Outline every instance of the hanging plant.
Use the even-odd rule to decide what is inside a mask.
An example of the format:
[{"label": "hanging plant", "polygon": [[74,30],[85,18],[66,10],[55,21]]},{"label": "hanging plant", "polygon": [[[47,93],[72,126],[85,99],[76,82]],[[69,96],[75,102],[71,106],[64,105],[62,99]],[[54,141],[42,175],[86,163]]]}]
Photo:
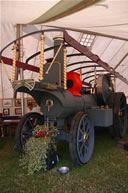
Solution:
[{"label": "hanging plant", "polygon": [[33,172],[40,171],[42,168],[45,172],[48,169],[50,169],[56,165],[57,163],[56,145],[55,140],[56,135],[57,137],[58,132],[57,128],[53,126],[49,126],[49,127],[45,125],[38,125],[34,128],[33,132],[33,136],[26,141],[23,151],[23,153],[20,159],[20,166],[21,166],[27,171],[28,175],[31,175],[35,173]]}]

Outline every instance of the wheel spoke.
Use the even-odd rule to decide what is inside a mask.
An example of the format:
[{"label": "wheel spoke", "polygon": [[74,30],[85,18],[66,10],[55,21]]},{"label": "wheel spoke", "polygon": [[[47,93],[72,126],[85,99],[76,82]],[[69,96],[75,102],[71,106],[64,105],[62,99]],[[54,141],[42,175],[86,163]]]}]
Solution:
[{"label": "wheel spoke", "polygon": [[84,131],[81,130],[83,129],[79,129],[80,132],[83,136],[84,132]]},{"label": "wheel spoke", "polygon": [[85,139],[80,138],[78,141],[78,143],[84,142],[82,141]]},{"label": "wheel spoke", "polygon": [[83,160],[84,161],[86,157],[88,150],[88,149],[85,143],[83,143],[80,148],[80,156],[81,160]]},{"label": "wheel spoke", "polygon": [[84,133],[87,133],[88,129],[88,124],[86,124],[84,129]]},{"label": "wheel spoke", "polygon": [[33,125],[31,119],[29,119],[28,122],[32,129],[34,128],[34,123]]},{"label": "wheel spoke", "polygon": [[32,132],[30,131],[23,131],[23,135],[25,135],[32,136]]},{"label": "wheel spoke", "polygon": [[34,125],[33,123],[34,127],[36,126],[38,121],[36,117],[35,119],[34,121]]},{"label": "wheel spoke", "polygon": [[84,127],[83,125],[84,131],[85,134],[87,127],[88,129],[88,123],[85,119],[83,122],[84,122]]},{"label": "wheel spoke", "polygon": [[82,151],[84,147],[84,143],[82,143],[82,144],[79,151],[80,153],[80,157],[82,157]]},{"label": "wheel spoke", "polygon": [[89,134],[89,127],[87,125],[86,133]]},{"label": "wheel spoke", "polygon": [[87,152],[88,154],[88,149],[85,143],[84,145],[84,157],[85,159]]},{"label": "wheel spoke", "polygon": [[89,146],[89,142],[87,140],[86,143],[85,143],[88,149]]}]

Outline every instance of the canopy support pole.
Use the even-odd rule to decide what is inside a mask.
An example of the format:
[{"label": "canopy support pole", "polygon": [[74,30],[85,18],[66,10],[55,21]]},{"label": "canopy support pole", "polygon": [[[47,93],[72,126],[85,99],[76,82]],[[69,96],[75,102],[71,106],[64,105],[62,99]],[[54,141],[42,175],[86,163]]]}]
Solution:
[{"label": "canopy support pole", "polygon": [[[22,40],[18,40],[17,43],[18,49],[17,56],[17,60],[23,62],[23,42]],[[17,24],[16,27],[16,38],[19,38],[22,34],[23,36],[22,32],[23,34],[23,25],[19,24]],[[25,110],[24,107],[24,93],[20,93],[21,103],[21,113],[23,117],[24,115]],[[24,78],[23,74],[23,70],[21,67],[20,70],[17,68],[16,73],[16,78],[18,81],[18,72],[20,72],[20,80],[23,80]],[[15,99],[17,95],[17,94],[15,92],[14,97]]]}]

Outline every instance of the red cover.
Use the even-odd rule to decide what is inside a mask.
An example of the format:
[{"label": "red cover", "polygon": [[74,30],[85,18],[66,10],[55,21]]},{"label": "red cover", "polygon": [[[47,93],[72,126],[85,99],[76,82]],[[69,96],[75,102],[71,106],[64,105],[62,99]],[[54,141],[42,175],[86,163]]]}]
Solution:
[{"label": "red cover", "polygon": [[74,96],[81,96],[80,91],[82,88],[82,81],[80,79],[80,74],[79,74],[76,72],[68,72],[67,75],[67,80],[72,80],[73,84],[74,85],[70,88],[67,88],[67,90],[71,92]]}]

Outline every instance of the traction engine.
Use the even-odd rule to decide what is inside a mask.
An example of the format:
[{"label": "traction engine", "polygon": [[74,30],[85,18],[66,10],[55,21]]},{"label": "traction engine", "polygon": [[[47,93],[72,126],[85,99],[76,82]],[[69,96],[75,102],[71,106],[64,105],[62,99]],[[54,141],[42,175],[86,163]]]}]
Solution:
[{"label": "traction engine", "polygon": [[[59,133],[57,139],[67,140],[69,143],[69,149],[72,161],[78,165],[83,165],[89,161],[93,153],[95,137],[94,128],[97,127],[109,127],[111,135],[114,137],[121,137],[125,136],[127,127],[127,117],[126,98],[123,92],[118,93],[114,92],[111,76],[112,72],[109,66],[103,66],[108,70],[108,74],[101,74],[95,79],[97,80],[93,88],[90,83],[86,88],[87,83],[86,83],[81,80],[81,73],[73,71],[67,72],[67,52],[66,48],[70,45],[85,55],[92,58],[93,62],[99,62],[103,68],[102,62],[99,58],[95,60],[97,56],[92,53],[88,55],[90,51],[86,52],[82,51],[86,48],[78,43],[78,46],[73,45],[73,41],[77,42],[68,35],[66,31],[63,37],[58,37],[54,38],[54,54],[53,58],[47,59],[47,63],[44,63],[44,34],[42,35],[40,57],[40,67],[39,82],[32,79],[24,80],[13,80],[12,84],[14,91],[19,92],[27,93],[32,96],[40,107],[43,115],[35,112],[26,114],[21,120],[17,127],[16,136],[16,141],[18,149],[22,149],[27,139],[32,136],[32,131],[34,127],[35,119],[37,124],[55,125],[59,129]],[[64,132],[63,126],[66,125],[69,131],[68,133]]]}]

